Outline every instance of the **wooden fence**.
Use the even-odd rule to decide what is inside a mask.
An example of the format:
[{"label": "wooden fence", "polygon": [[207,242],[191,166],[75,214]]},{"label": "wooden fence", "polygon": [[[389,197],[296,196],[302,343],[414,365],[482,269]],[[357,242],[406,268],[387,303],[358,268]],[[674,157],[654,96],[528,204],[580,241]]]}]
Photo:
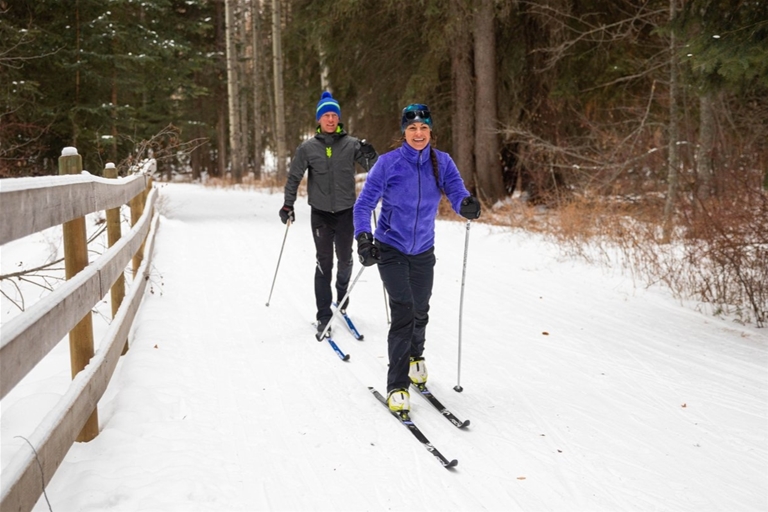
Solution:
[{"label": "wooden fence", "polygon": [[[97,403],[105,391],[120,356],[127,347],[126,340],[145,291],[158,217],[154,208],[157,192],[153,190],[149,176],[139,175],[118,179],[101,178],[82,172],[82,161],[75,148],[65,148],[59,160],[60,176],[0,180],[0,245],[61,224],[63,230],[67,282],[5,324],[0,333],[0,398],[4,397],[69,333],[73,380],[64,395],[32,433],[23,433],[29,443],[22,446],[0,475],[0,508],[3,512],[31,510],[75,441],[87,441],[98,435]],[[106,209],[110,248],[89,264],[85,235],[85,215]],[[113,319],[97,351],[93,352],[92,309],[112,289]],[[128,233],[120,235],[119,207],[130,204],[132,225]],[[126,294],[124,286],[124,270],[132,261],[134,278]],[[116,176],[116,171],[109,164],[104,174]]]}]

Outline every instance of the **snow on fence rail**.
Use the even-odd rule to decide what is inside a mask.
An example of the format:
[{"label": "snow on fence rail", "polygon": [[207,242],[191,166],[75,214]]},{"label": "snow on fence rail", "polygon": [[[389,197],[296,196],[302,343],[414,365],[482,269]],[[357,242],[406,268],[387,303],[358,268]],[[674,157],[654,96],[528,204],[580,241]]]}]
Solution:
[{"label": "snow on fence rail", "polygon": [[[0,180],[0,215],[4,220],[0,226],[0,244],[62,224],[67,238],[67,226],[84,220],[84,215],[107,209],[109,223],[110,212],[124,204],[131,206],[132,229],[121,237],[118,217],[116,236],[110,234],[110,248],[94,261],[88,264],[86,254],[82,268],[72,273],[68,264],[66,283],[3,326],[0,336],[0,399],[4,396],[69,333],[71,346],[73,334],[86,323],[90,330],[91,353],[81,366],[76,369],[73,355],[73,379],[67,391],[30,436],[25,436],[30,443],[23,446],[3,471],[0,481],[0,510],[31,511],[74,441],[90,441],[98,432],[96,405],[104,392],[124,348],[133,320],[144,295],[158,217],[154,208],[157,192],[152,190],[149,176],[137,175],[120,179],[99,178],[82,172],[82,161],[75,148],[65,148],[59,161],[60,176]],[[113,320],[95,355],[92,348],[91,310],[123,276],[123,272],[132,259],[134,277],[131,287],[117,306],[113,302]],[[65,253],[74,244],[65,241]],[[95,431],[86,427],[95,423]]]}]

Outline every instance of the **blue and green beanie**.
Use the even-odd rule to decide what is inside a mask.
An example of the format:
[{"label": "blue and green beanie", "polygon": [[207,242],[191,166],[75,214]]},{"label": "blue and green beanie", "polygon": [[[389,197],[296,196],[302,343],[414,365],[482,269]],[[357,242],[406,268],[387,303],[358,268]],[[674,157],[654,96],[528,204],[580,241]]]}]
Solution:
[{"label": "blue and green beanie", "polygon": [[411,104],[403,109],[401,120],[401,133],[404,133],[405,129],[407,126],[416,122],[420,122],[428,125],[431,131],[433,128],[433,123],[430,111],[428,106],[424,104]]},{"label": "blue and green beanie", "polygon": [[335,112],[341,119],[341,112],[339,104],[332,96],[330,92],[326,91],[322,93],[320,100],[317,105],[316,112],[316,120],[320,121],[319,120],[321,116],[328,112]]}]

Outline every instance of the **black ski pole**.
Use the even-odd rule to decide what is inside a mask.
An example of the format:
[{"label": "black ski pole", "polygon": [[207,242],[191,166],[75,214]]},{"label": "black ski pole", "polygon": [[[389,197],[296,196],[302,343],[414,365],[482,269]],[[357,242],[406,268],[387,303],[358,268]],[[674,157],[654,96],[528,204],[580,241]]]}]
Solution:
[{"label": "black ski pole", "polygon": [[460,383],[462,348],[462,327],[463,305],[467,257],[471,220],[467,220],[466,227],[465,242],[462,274],[460,300],[459,320],[458,343],[458,358],[457,385],[453,388],[457,392],[462,392],[463,388]]},{"label": "black ski pole", "polygon": [[276,268],[268,300],[266,303],[266,306],[269,307],[277,275],[285,244],[289,228],[291,224],[290,218],[286,223],[286,228]]}]

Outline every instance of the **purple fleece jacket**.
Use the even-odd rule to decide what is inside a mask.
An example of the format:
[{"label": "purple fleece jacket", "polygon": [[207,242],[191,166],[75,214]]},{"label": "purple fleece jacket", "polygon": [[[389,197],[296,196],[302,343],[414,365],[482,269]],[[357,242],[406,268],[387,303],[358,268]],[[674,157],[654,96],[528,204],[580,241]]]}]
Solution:
[{"label": "purple fleece jacket", "polygon": [[369,173],[363,188],[354,206],[355,237],[364,232],[371,232],[371,213],[381,199],[382,205],[375,232],[376,240],[395,247],[402,252],[409,255],[419,254],[433,247],[435,235],[435,222],[442,189],[455,211],[459,213],[461,201],[470,194],[465,187],[457,167],[448,153],[435,150],[438,162],[440,189],[436,183],[430,157],[430,145],[419,152],[404,142],[401,147],[381,155]]}]

